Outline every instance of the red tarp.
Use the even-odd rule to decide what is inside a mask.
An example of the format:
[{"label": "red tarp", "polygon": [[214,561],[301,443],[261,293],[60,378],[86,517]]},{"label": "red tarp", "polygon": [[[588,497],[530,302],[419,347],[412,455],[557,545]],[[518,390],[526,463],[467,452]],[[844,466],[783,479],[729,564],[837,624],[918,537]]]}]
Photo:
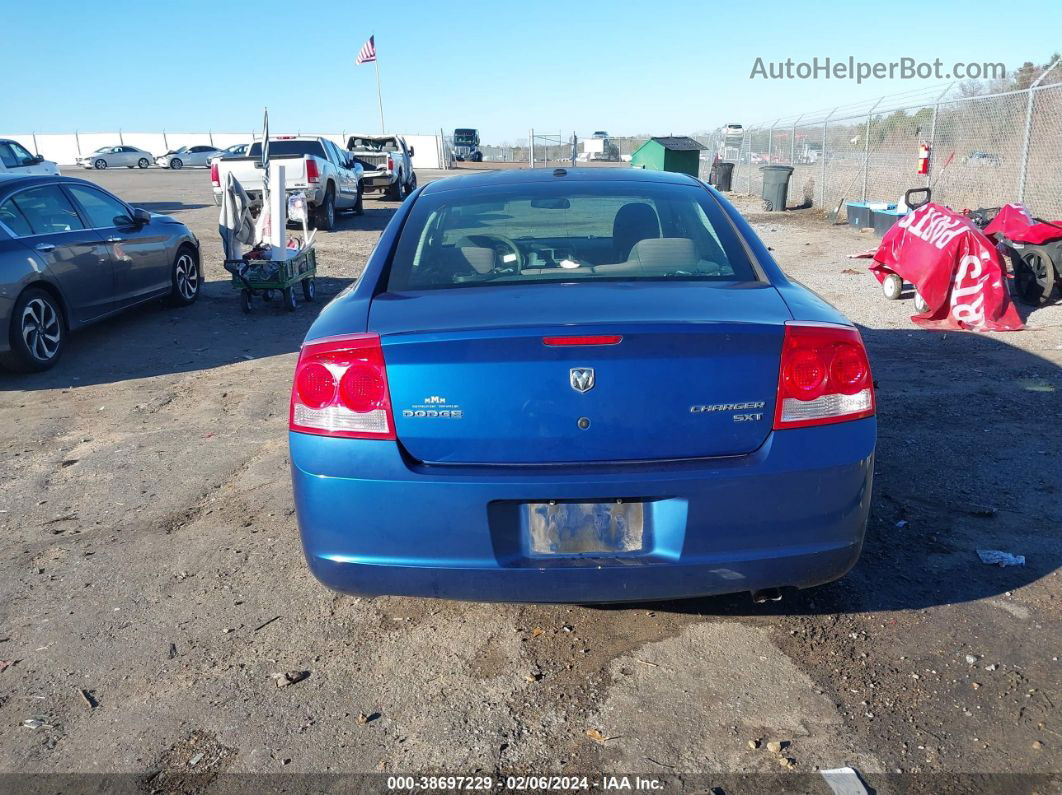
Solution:
[{"label": "red tarp", "polygon": [[1023,324],[1009,297],[1005,264],[992,242],[967,218],[941,205],[928,203],[904,216],[886,233],[875,255],[870,269],[881,283],[890,271],[913,284],[928,306],[927,312],[912,317],[913,321],[924,328],[942,330],[1010,331],[1023,329]]},{"label": "red tarp", "polygon": [[986,236],[998,235],[1011,241],[1033,244],[1040,244],[1062,238],[1062,221],[1055,221],[1051,223],[1039,222],[1033,219],[1023,205],[1012,203],[1004,206],[984,231]]}]

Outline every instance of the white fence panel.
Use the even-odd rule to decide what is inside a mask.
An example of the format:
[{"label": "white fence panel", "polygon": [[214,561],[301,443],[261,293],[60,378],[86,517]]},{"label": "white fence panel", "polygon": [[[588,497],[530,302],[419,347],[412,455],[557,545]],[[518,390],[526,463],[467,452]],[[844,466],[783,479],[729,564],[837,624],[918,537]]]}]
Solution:
[{"label": "white fence panel", "polygon": [[[212,145],[220,149],[258,139],[261,135],[259,131],[237,132],[123,132],[76,133],[0,134],[0,138],[9,138],[17,141],[28,149],[62,165],[72,165],[78,156],[87,155],[99,148],[120,145],[136,146],[158,156],[182,146]],[[415,168],[428,169],[441,168],[439,135],[405,135],[407,143],[414,148],[413,164]],[[329,139],[344,149],[350,133],[312,133]],[[291,134],[277,131],[274,135]]]},{"label": "white fence panel", "polygon": [[123,133],[121,137],[124,145],[136,147],[147,151],[151,153],[156,157],[164,154],[166,150],[163,137],[161,133]]},{"label": "white fence panel", "polygon": [[405,137],[408,145],[413,147],[414,153],[412,160],[413,168],[434,169],[443,168],[439,160],[440,149],[438,136],[430,135],[407,135]]}]

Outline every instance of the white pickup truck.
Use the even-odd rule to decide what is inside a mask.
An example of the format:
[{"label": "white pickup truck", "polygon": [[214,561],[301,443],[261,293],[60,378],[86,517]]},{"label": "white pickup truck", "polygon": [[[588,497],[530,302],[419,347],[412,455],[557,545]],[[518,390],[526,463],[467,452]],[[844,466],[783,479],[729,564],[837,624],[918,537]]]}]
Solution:
[{"label": "white pickup truck", "polygon": [[[360,216],[362,210],[362,179],[364,168],[347,152],[328,139],[320,137],[278,136],[269,140],[268,158],[271,163],[282,162],[285,167],[285,183],[287,193],[301,192],[305,194],[311,211],[311,220],[317,228],[329,231],[334,228],[336,212],[348,208]],[[255,205],[262,202],[263,173],[261,163],[261,142],[254,142],[248,149],[246,156],[218,159],[211,162],[211,174],[215,203],[220,205],[227,174],[232,172]]]},{"label": "white pickup truck", "polygon": [[385,194],[388,198],[401,201],[417,187],[417,180],[412,163],[413,150],[401,135],[355,135],[348,137],[347,150],[364,167],[363,190],[367,192],[380,192]]},{"label": "white pickup truck", "polygon": [[59,170],[55,162],[45,160],[41,155],[32,155],[19,142],[9,139],[0,139],[0,174],[21,175],[59,175]]}]

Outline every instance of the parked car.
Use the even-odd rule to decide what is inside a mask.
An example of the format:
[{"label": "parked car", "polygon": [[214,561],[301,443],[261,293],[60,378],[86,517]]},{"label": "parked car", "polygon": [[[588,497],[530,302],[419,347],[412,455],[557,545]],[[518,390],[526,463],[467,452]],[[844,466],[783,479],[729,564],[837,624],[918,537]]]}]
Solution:
[{"label": "parked car", "polygon": [[177,170],[187,167],[209,167],[211,159],[221,154],[221,150],[211,146],[203,145],[199,146],[183,147],[171,151],[155,159],[156,164],[162,167]]},{"label": "parked car", "polygon": [[224,159],[245,156],[250,146],[248,143],[234,145],[226,148],[210,158],[211,164],[218,159]]},{"label": "parked car", "polygon": [[155,159],[151,153],[136,147],[121,145],[102,147],[87,155],[76,158],[76,164],[84,168],[101,170],[111,167],[119,167],[124,166],[130,168],[138,167],[142,169],[148,168]]},{"label": "parked car", "polygon": [[199,242],[180,221],[133,207],[94,183],[64,176],[0,177],[0,330],[0,363],[17,371],[42,371],[54,365],[63,353],[68,333],[127,308],[156,298],[167,297],[176,305],[189,305],[197,299],[201,285]]},{"label": "parked car", "polygon": [[[311,221],[319,228],[329,231],[334,228],[336,211],[348,208],[358,215],[362,214],[362,176],[365,169],[353,156],[325,137],[312,137],[284,136],[269,139],[268,157],[271,163],[279,161],[285,165],[286,190],[290,193],[300,192],[305,194],[311,211]],[[255,205],[260,206],[262,199],[263,171],[261,167],[262,147],[261,142],[255,142],[249,147],[247,155],[217,160],[210,166],[215,203],[220,205],[227,174],[232,173],[240,183]]]},{"label": "parked car", "polygon": [[40,155],[31,155],[29,151],[18,142],[10,139],[0,139],[0,175],[56,175],[60,173],[56,163],[45,159]]},{"label": "parked car", "polygon": [[297,517],[310,570],[328,587],[356,594],[397,594],[495,601],[590,602],[661,599],[750,590],[757,601],[779,598],[783,587],[808,588],[843,576],[859,555],[870,504],[876,439],[875,398],[867,355],[856,327],[822,299],[785,276],[749,225],[721,194],[692,177],[666,172],[591,168],[508,171],[444,179],[421,188],[396,211],[354,288],[339,295],[314,322],[300,350],[290,402],[289,440]]},{"label": "parked car", "polygon": [[417,187],[417,179],[412,165],[413,147],[408,146],[404,138],[396,135],[355,135],[349,137],[346,148],[363,167],[362,186],[363,193],[381,192],[392,199],[401,201]]}]

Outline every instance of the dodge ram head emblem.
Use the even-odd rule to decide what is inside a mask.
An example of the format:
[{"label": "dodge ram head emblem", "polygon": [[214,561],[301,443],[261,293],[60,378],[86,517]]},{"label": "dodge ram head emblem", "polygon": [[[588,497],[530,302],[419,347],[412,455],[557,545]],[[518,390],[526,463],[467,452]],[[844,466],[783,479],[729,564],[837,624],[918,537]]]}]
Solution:
[{"label": "dodge ram head emblem", "polygon": [[572,368],[570,371],[570,384],[573,389],[581,393],[585,393],[594,387],[595,383],[595,376],[593,368]]}]

